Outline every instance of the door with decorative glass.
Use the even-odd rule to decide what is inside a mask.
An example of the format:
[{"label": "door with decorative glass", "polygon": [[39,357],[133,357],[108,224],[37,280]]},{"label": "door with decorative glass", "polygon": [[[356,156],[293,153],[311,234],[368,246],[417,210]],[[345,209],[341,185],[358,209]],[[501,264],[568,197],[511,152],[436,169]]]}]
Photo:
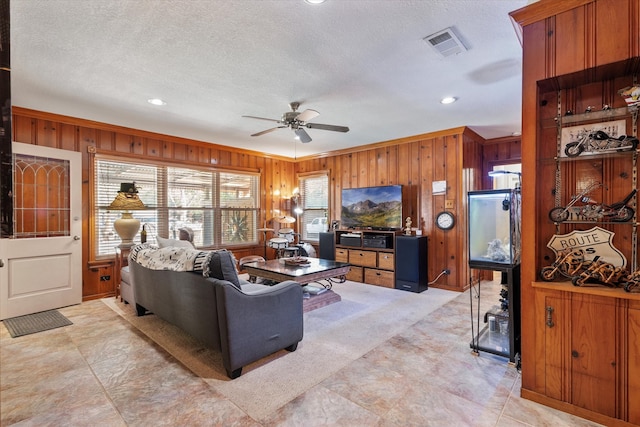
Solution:
[{"label": "door with decorative glass", "polygon": [[2,263],[0,270],[0,320],[27,314],[78,304],[82,301],[82,274],[81,269],[82,247],[80,238],[82,230],[81,153],[13,142],[13,216],[14,220],[13,235],[7,239],[0,239],[0,259]]}]

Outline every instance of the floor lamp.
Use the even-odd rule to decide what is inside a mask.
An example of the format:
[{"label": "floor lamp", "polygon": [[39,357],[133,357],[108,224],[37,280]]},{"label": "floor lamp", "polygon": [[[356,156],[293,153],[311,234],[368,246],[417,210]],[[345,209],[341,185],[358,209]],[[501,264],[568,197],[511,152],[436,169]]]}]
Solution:
[{"label": "floor lamp", "polygon": [[140,220],[134,218],[130,211],[135,210],[144,210],[145,206],[139,198],[135,183],[121,183],[120,190],[108,209],[122,211],[122,215],[114,223],[114,228],[121,240],[120,248],[133,246],[133,240],[137,233],[140,227]]},{"label": "floor lamp", "polygon": [[296,224],[297,232],[298,244],[302,243],[301,242],[301,231],[303,231],[299,228],[301,227],[300,220],[300,215],[304,212],[302,211],[304,210],[299,207],[297,207],[293,210],[296,215]]}]

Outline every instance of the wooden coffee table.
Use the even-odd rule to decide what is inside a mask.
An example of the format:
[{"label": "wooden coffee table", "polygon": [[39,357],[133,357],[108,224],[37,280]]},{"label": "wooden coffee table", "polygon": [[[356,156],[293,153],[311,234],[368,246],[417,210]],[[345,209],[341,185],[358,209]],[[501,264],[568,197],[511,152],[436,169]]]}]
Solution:
[{"label": "wooden coffee table", "polygon": [[250,262],[243,265],[243,269],[247,271],[250,276],[255,276],[279,282],[287,280],[292,280],[302,284],[313,282],[321,283],[327,289],[331,288],[331,279],[336,278],[343,282],[346,275],[350,269],[350,264],[346,263],[323,259],[306,257],[309,263],[308,265],[290,265],[286,263],[287,258],[282,258],[265,261]]}]

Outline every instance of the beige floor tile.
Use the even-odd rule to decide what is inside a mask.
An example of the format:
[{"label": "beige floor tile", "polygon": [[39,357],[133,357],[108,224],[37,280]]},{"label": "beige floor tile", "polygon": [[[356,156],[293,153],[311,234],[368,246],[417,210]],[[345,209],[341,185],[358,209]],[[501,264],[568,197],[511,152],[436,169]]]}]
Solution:
[{"label": "beige floor tile", "polygon": [[410,377],[373,363],[368,359],[362,358],[355,361],[320,384],[327,389],[346,398],[371,412],[381,416],[388,412],[404,394],[407,387],[411,381]]},{"label": "beige floor tile", "polygon": [[316,386],[278,410],[274,415],[262,421],[263,426],[311,427],[320,426],[348,426],[352,427],[365,426],[375,426],[381,420],[378,416],[336,393],[321,386]]},{"label": "beige floor tile", "polygon": [[[215,389],[219,383],[196,375],[99,300],[60,309],[74,324],[66,327],[12,339],[4,325],[0,324],[0,425],[65,425],[136,426],[140,425],[241,426],[495,426],[502,427],[578,425],[591,427],[595,424],[520,398],[520,376],[506,359],[483,353],[474,357],[469,346],[471,340],[469,295],[467,291],[435,311],[418,319],[412,327],[395,332],[393,322],[381,332],[391,337],[319,384],[315,384],[292,400],[258,420],[253,419],[230,398]],[[358,315],[358,303],[346,301],[339,311],[337,305],[305,314],[305,322],[329,324],[335,319]],[[483,285],[481,306],[484,311],[497,303],[499,284]],[[366,336],[344,335],[337,341],[368,340]],[[408,292],[390,293],[392,298],[407,298]],[[321,331],[316,336],[305,335],[305,340],[320,339]]]}]

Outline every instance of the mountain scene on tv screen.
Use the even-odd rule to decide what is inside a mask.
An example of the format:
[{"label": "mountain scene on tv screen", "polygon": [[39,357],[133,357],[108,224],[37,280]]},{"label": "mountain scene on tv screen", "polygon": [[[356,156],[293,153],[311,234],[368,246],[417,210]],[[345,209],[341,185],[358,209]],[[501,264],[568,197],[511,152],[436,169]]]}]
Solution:
[{"label": "mountain scene on tv screen", "polygon": [[[358,200],[353,200],[343,199],[342,203],[341,222],[343,227],[371,227],[398,228],[402,228],[402,204],[401,200],[394,200],[384,199],[384,192],[380,194],[375,194],[370,198],[365,198]],[[388,196],[396,198],[399,196]],[[360,196],[365,197],[366,194]]]}]

